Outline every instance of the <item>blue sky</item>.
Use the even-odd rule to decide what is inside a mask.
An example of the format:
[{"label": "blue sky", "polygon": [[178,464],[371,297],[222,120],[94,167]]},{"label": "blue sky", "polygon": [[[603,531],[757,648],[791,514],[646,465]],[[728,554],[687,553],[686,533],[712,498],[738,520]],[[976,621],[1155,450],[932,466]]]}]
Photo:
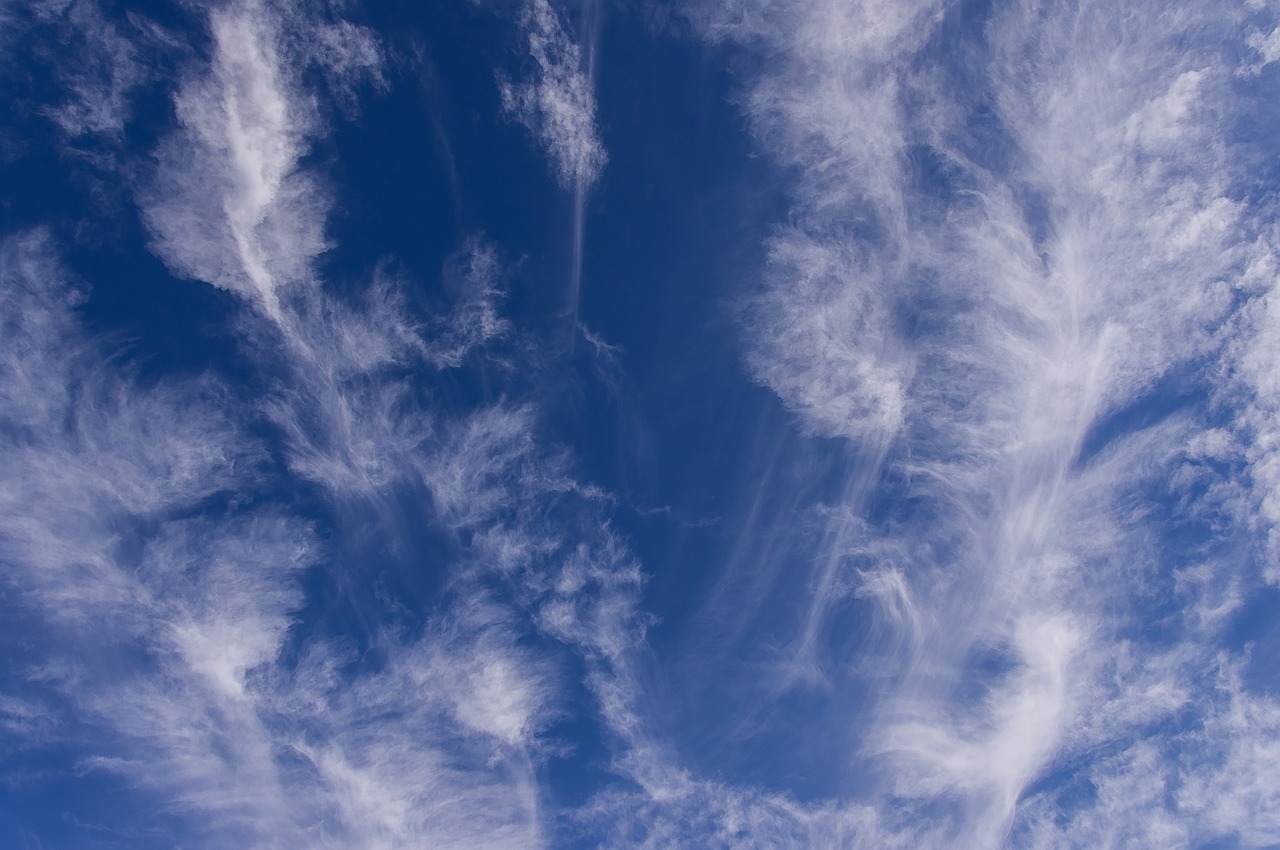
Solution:
[{"label": "blue sky", "polygon": [[422,3],[8,1],[0,9],[0,784],[0,846],[24,848],[969,848],[1280,848],[1280,241],[1275,140],[1280,10],[1274,3],[938,2],[934,0],[431,0]]}]

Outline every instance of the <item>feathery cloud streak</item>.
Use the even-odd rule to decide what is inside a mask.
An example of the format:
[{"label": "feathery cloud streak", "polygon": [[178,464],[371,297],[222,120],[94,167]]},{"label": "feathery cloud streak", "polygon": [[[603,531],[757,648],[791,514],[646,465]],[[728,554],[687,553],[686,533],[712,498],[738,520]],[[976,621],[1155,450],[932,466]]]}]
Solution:
[{"label": "feathery cloud streak", "polygon": [[582,279],[585,244],[587,197],[600,177],[608,158],[597,124],[597,109],[594,85],[596,26],[600,8],[594,1],[584,6],[587,21],[581,44],[566,31],[559,12],[549,0],[528,0],[521,8],[518,20],[532,62],[529,79],[516,83],[499,76],[503,109],[522,123],[544,148],[560,186],[573,195],[573,218],[571,226],[571,266],[567,300],[569,313],[577,318]]},{"label": "feathery cloud streak", "polygon": [[[326,245],[327,199],[320,176],[299,165],[310,140],[323,131],[322,116],[291,63],[319,25],[299,33],[299,11],[246,4],[212,11],[210,67],[193,70],[176,97],[180,127],[161,144],[154,180],[140,193],[154,248],[176,273],[236,292],[251,310],[239,323],[246,352],[267,378],[262,396],[241,398],[215,378],[145,390],[99,355],[74,316],[76,297],[48,236],[12,237],[4,248],[4,289],[13,326],[6,335],[5,553],[11,588],[49,636],[49,655],[14,671],[33,700],[59,703],[76,723],[60,731],[86,753],[82,767],[114,777],[181,818],[206,846],[539,846],[546,827],[536,775],[565,663],[564,654],[528,645],[542,632],[590,657],[599,670],[635,641],[634,597],[639,575],[598,515],[603,496],[572,481],[567,458],[538,444],[534,410],[502,402],[447,415],[425,404],[431,373],[462,368],[512,330],[499,313],[503,272],[494,247],[472,239],[444,271],[455,304],[444,316],[416,315],[389,276],[378,277],[358,304],[325,293],[313,260]],[[425,492],[413,520],[451,539],[452,561],[428,565],[446,575],[446,587],[421,628],[402,632],[375,580],[388,547],[326,546],[317,532],[358,517],[394,532],[388,506],[403,492]],[[349,589],[347,603],[373,623],[362,634],[337,636],[299,615],[317,575]],[[340,80],[377,74],[368,34],[353,31],[358,49],[341,39],[320,55]],[[283,483],[311,482],[331,509],[307,518],[271,497]],[[276,466],[264,423],[274,426],[286,468]]]},{"label": "feathery cloud streak", "polygon": [[283,20],[254,3],[213,10],[209,20],[213,49],[213,67],[186,80],[175,102],[182,129],[157,151],[158,166],[153,183],[141,194],[145,218],[156,236],[155,251],[181,276],[202,280],[259,300],[270,313],[277,313],[281,286],[308,282],[314,259],[329,246],[323,234],[328,203],[318,182],[297,165],[321,123],[313,103],[295,93],[300,83],[294,76],[309,67],[319,67],[341,92],[378,71],[379,56],[371,35],[353,27],[314,25],[286,5]]},{"label": "feathery cloud streak", "polygon": [[[880,809],[912,813],[865,822],[846,841],[859,845],[1087,846],[1091,806],[1073,802],[1070,778],[1088,775],[1111,789],[1173,770],[1172,784],[1200,787],[1221,782],[1220,799],[1237,800],[1239,817],[1231,823],[1189,798],[1131,800],[1179,846],[1233,836],[1251,843],[1271,843],[1260,792],[1224,775],[1212,744],[1163,738],[1157,724],[1248,715],[1227,737],[1250,748],[1270,740],[1269,697],[1205,678],[1236,593],[1254,593],[1271,570],[1259,549],[1242,562],[1230,536],[1256,526],[1267,536],[1268,444],[1258,407],[1270,392],[1255,370],[1266,358],[1273,249],[1264,237],[1275,210],[1247,197],[1236,165],[1265,141],[1231,136],[1232,110],[1247,103],[1238,72],[1252,54],[1228,11],[1185,8],[1140,27],[1130,11],[1050,3],[996,9],[975,18],[935,3],[783,4],[745,2],[694,6],[701,31],[756,58],[760,72],[744,80],[743,105],[762,147],[794,176],[789,224],[775,232],[762,284],[741,312],[746,365],[814,434],[841,438],[883,466],[854,465],[814,560],[811,609],[797,636],[795,666],[821,669],[826,680],[886,687],[855,759],[879,777],[868,798]],[[901,632],[871,681],[813,637],[858,613],[857,600],[880,600],[877,621]],[[1218,428],[1207,399],[1219,397],[1215,365],[1244,356],[1247,388],[1238,441]],[[881,474],[906,477],[912,502],[929,508],[873,520],[866,501]],[[1134,429],[1125,417],[1174,391],[1179,409],[1156,424]],[[1181,612],[1159,638],[1141,629],[1157,598],[1176,600]],[[1211,534],[1181,574],[1171,527]],[[1239,494],[1250,479],[1262,488],[1252,514]],[[1132,754],[1131,760],[1091,760],[1098,747]],[[818,814],[806,809],[777,817],[805,824]],[[904,554],[866,567],[866,552]],[[1174,500],[1188,507],[1171,518],[1164,506]]]}]

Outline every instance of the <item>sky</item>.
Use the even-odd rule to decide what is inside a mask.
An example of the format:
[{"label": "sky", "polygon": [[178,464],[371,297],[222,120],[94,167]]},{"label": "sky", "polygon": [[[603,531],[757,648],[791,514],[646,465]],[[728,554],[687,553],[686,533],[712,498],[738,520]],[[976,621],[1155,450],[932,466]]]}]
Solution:
[{"label": "sky", "polygon": [[1280,5],[1273,0],[428,0],[360,3],[355,0],[0,0],[0,846],[16,848],[344,848],[1205,848],[1280,848]]}]

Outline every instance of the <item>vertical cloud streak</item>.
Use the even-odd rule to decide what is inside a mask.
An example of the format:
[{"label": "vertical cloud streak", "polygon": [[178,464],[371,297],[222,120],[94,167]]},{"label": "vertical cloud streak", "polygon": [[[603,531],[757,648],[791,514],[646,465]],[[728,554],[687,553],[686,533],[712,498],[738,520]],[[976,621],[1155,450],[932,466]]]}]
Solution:
[{"label": "vertical cloud streak", "polygon": [[575,41],[565,29],[560,14],[549,0],[530,0],[522,6],[518,21],[532,61],[529,80],[515,83],[499,79],[503,108],[523,124],[545,149],[558,183],[572,194],[571,261],[568,302],[571,315],[577,317],[585,241],[587,197],[604,169],[608,157],[599,134],[594,84],[599,6],[594,2],[587,3],[582,43]]}]

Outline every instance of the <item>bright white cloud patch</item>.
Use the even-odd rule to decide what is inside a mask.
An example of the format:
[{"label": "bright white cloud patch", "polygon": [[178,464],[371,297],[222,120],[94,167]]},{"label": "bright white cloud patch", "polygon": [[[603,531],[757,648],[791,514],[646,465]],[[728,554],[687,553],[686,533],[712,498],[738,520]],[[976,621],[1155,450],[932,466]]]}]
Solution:
[{"label": "bright white cloud patch", "polygon": [[282,79],[272,22],[259,11],[216,12],[210,21],[215,60],[209,75],[189,81],[178,97],[177,107],[184,129],[159,152],[160,167],[146,204],[148,222],[157,235],[157,251],[180,273],[259,299],[268,311],[277,310],[277,287],[305,278],[314,257],[324,249],[325,203],[313,179],[296,171],[297,161],[304,150],[309,123],[317,118],[295,105],[281,87],[290,81]]}]

